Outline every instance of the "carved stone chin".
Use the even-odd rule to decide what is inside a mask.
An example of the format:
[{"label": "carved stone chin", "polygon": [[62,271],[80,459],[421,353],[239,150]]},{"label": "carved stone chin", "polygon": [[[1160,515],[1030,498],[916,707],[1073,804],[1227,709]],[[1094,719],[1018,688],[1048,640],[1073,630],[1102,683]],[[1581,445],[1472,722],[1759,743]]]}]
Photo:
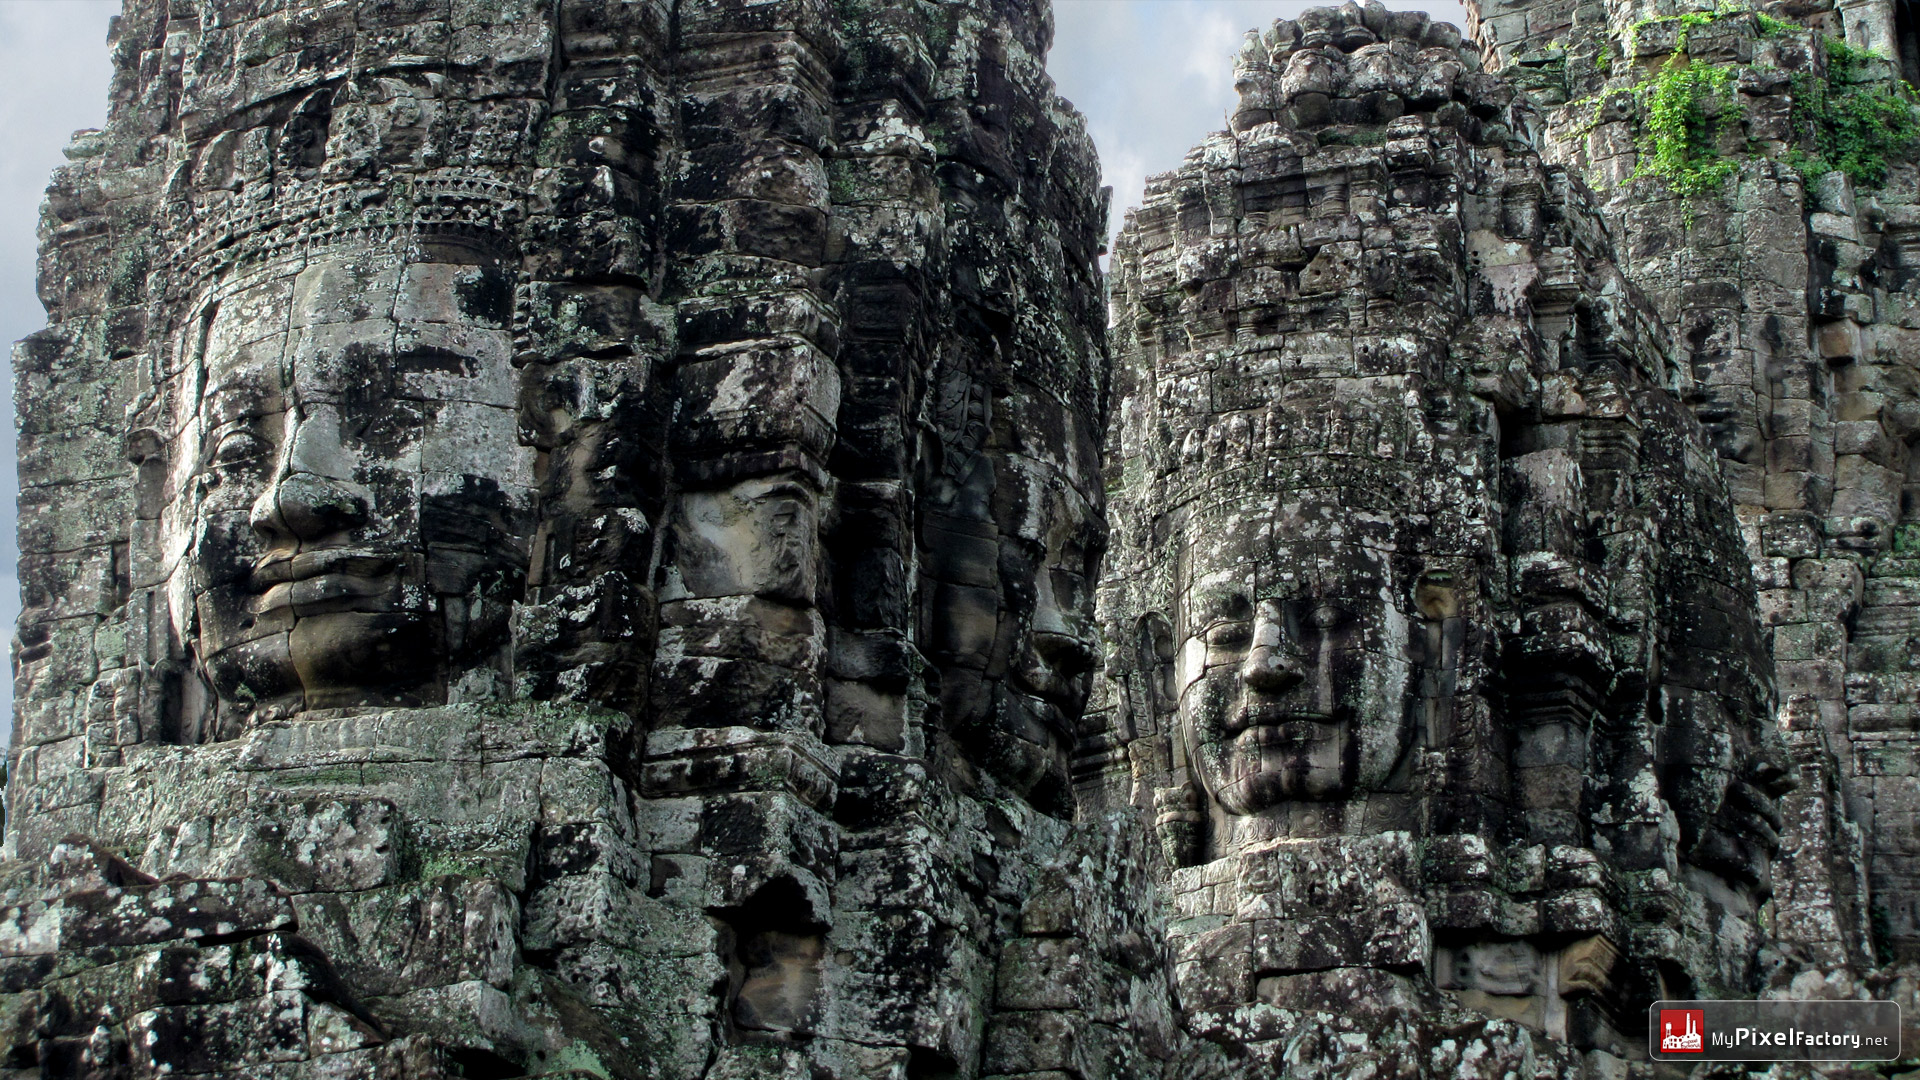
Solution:
[{"label": "carved stone chin", "polygon": [[818,530],[818,494],[803,475],[777,475],[750,478],[719,490],[690,492],[683,495],[676,536],[678,542],[673,570],[681,584],[669,596],[707,597],[753,595],[800,606],[810,606],[815,598],[818,573],[814,539]]}]

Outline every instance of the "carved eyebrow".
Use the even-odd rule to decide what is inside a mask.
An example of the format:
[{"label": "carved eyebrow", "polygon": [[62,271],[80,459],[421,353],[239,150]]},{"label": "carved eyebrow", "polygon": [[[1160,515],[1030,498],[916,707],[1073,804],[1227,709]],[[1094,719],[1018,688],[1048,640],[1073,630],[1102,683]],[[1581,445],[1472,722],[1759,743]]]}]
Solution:
[{"label": "carved eyebrow", "polygon": [[812,491],[802,483],[788,479],[770,481],[766,488],[754,496],[755,501],[779,498],[806,499],[812,495]]},{"label": "carved eyebrow", "polygon": [[264,372],[254,369],[226,373],[204,394],[201,414],[215,427],[246,417],[266,415],[279,411],[283,405],[279,390]]},{"label": "carved eyebrow", "polygon": [[1220,618],[1211,621],[1203,626],[1196,628],[1193,637],[1207,639],[1209,644],[1216,644],[1212,639],[1217,631],[1230,630],[1236,634],[1234,641],[1249,640],[1253,637],[1254,620],[1245,618]]},{"label": "carved eyebrow", "polygon": [[1197,634],[1221,622],[1250,621],[1255,613],[1255,606],[1242,592],[1222,591],[1195,596],[1192,606],[1194,617],[1189,624]]}]

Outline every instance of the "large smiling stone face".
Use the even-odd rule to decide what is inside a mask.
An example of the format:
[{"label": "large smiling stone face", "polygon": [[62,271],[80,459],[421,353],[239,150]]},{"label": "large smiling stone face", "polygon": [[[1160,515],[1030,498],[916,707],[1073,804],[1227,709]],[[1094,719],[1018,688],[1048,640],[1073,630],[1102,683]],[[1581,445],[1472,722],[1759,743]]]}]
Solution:
[{"label": "large smiling stone face", "polygon": [[1181,725],[1201,788],[1227,813],[1247,816],[1287,802],[1334,800],[1382,786],[1404,755],[1412,729],[1408,710],[1414,666],[1409,655],[1410,626],[1384,555],[1360,544],[1300,539],[1309,530],[1295,513],[1277,511],[1264,520],[1238,516],[1205,519],[1212,536],[1189,545],[1189,582],[1179,607],[1181,644],[1176,673]]},{"label": "large smiling stone face", "polygon": [[[1764,646],[1748,627],[1740,597],[1710,583],[1678,577],[1665,594],[1671,638],[1662,654],[1662,680],[1657,696],[1660,724],[1653,741],[1661,789],[1679,828],[1679,848],[1683,874],[1721,900],[1751,915],[1771,891],[1771,865],[1784,824],[1777,800],[1793,788],[1793,766],[1777,729],[1767,720],[1770,704],[1765,677],[1768,661]],[[1702,875],[1719,879],[1718,883],[1701,880]]]},{"label": "large smiling stone face", "polygon": [[509,331],[511,283],[497,268],[368,257],[323,262],[208,303],[186,343],[201,359],[181,377],[197,381],[197,392],[180,392],[176,495],[168,522],[178,559],[173,580],[175,626],[219,706],[217,726],[200,737],[227,737],[254,711],[432,702],[485,689],[485,655],[502,644],[510,606],[524,582],[532,484],[532,455],[517,444]]}]

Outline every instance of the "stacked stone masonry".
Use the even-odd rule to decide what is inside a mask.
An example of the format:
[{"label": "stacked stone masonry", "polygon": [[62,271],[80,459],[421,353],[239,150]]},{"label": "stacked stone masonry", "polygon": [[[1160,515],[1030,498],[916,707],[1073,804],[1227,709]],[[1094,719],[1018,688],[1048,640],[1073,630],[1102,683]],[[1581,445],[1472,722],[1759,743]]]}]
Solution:
[{"label": "stacked stone masonry", "polygon": [[[0,1077],[622,1078],[1646,1077],[1643,1015],[1653,999],[1698,996],[1890,997],[1920,1007],[1920,321],[1920,170],[1900,146],[1874,171],[1819,169],[1810,93],[1894,87],[1919,59],[1905,0],[1689,6],[1483,0],[1460,30],[1375,4],[1316,9],[1246,37],[1229,117],[1130,211],[1102,274],[1109,201],[1083,121],[1045,74],[1053,16],[1040,0],[128,0],[111,33],[115,72],[107,127],[76,135],[42,209],[40,291],[50,325],[16,346],[23,594],[0,896]],[[1650,81],[1687,69],[1705,80],[1687,185],[1654,163]]]},{"label": "stacked stone masonry", "polygon": [[[1695,381],[1687,401],[1708,431],[1739,514],[1774,655],[1782,730],[1800,767],[1802,786],[1788,800],[1782,861],[1776,868],[1776,919],[1785,982],[1796,996],[1912,993],[1906,966],[1920,955],[1919,865],[1913,830],[1920,689],[1913,558],[1920,471],[1920,349],[1914,287],[1920,211],[1911,145],[1896,148],[1879,172],[1823,168],[1817,101],[1842,89],[1897,86],[1918,60],[1909,5],[1868,1],[1795,5],[1481,5],[1476,30],[1482,48],[1522,73],[1545,109],[1541,152],[1585,177],[1616,227],[1622,267],[1655,303]],[[1650,169],[1646,86],[1676,69],[1708,72],[1727,89],[1703,99],[1704,125],[1725,165],[1726,178],[1701,195],[1680,197]]]}]

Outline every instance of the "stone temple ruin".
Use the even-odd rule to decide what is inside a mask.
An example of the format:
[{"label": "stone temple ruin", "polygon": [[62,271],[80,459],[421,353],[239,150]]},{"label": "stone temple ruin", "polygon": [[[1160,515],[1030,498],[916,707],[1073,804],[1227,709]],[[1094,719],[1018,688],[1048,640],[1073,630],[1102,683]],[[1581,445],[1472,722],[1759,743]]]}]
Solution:
[{"label": "stone temple ruin", "polygon": [[40,288],[50,326],[17,346],[23,597],[0,906],[0,1078],[644,1078],[1647,1077],[1644,1010],[1658,998],[1771,996],[1920,1000],[1920,126],[1911,89],[1920,56],[1909,0],[1480,0],[1460,30],[1375,3],[1316,9],[1246,37],[1227,125],[1153,182],[1100,268],[1109,209],[1085,125],[1044,73],[1053,22],[1045,0],[388,0],[126,0],[107,128],[77,135],[43,207]]}]

